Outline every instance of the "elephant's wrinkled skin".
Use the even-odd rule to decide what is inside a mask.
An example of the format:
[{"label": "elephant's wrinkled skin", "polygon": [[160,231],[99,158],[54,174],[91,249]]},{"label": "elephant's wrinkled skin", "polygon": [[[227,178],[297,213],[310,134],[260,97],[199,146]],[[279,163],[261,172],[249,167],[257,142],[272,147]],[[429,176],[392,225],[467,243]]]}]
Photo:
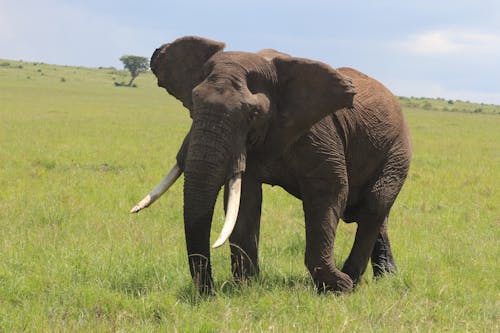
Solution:
[{"label": "elephant's wrinkled skin", "polygon": [[[408,173],[411,156],[411,144],[408,130],[395,97],[379,82],[353,69],[347,68],[334,69],[324,63],[294,57],[269,49],[257,53],[223,52],[224,43],[197,37],[184,37],[162,46],[153,53],[150,67],[158,79],[158,84],[182,102],[191,114],[192,126],[177,156],[178,167],[185,173],[184,198],[184,222],[189,264],[193,280],[202,293],[210,292],[212,285],[209,240],[214,204],[220,188],[234,176],[242,175],[240,207],[236,225],[230,237],[232,270],[236,280],[245,279],[258,273],[258,247],[263,183],[280,186],[303,202],[306,234],[305,263],[319,291],[350,291],[359,281],[371,257],[375,277],[396,270],[387,233],[387,217]],[[336,229],[340,218],[347,222],[357,222],[358,226],[352,250],[341,271],[335,267],[333,253]]]}]

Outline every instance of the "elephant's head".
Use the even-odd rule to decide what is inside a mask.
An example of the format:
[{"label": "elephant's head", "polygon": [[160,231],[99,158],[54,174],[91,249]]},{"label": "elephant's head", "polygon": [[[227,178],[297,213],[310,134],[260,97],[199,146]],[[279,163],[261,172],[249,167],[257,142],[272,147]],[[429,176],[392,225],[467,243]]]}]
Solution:
[{"label": "elephant's head", "polygon": [[182,171],[185,175],[184,190],[184,221],[190,268],[193,279],[203,292],[209,291],[212,283],[210,262],[209,239],[214,205],[220,188],[226,183],[230,188],[225,226],[214,247],[222,245],[228,239],[237,218],[240,196],[241,174],[245,172],[247,151],[258,151],[269,157],[277,156],[303,134],[316,122],[338,109],[352,106],[355,91],[350,81],[328,65],[311,60],[296,58],[271,50],[265,50],[258,53],[223,52],[223,43],[197,37],[184,37],[162,46],[154,52],[151,61],[151,69],[158,79],[158,84],[182,102],[188,110],[193,123],[177,157],[177,164],[164,181],[133,209],[134,212],[148,206],[172,184]]}]

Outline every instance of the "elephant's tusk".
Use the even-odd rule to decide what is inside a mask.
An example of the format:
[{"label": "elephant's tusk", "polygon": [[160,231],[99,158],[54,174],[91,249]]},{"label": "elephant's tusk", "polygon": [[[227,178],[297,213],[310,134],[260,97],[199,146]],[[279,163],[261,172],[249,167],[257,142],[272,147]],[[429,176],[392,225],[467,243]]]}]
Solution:
[{"label": "elephant's tusk", "polygon": [[217,240],[212,246],[212,248],[217,248],[224,244],[231,234],[233,230],[237,220],[240,203],[241,189],[241,174],[238,174],[229,181],[229,191],[230,189],[228,200],[227,209],[224,226]]},{"label": "elephant's tusk", "polygon": [[143,209],[148,207],[154,202],[162,195],[172,186],[182,173],[182,171],[176,163],[168,174],[163,179],[149,194],[130,210],[130,213],[136,213]]}]

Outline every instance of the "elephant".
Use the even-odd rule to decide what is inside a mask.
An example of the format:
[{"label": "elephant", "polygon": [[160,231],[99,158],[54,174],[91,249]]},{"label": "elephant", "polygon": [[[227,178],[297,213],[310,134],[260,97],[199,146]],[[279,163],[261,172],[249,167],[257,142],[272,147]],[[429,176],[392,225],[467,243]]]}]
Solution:
[{"label": "elephant", "polygon": [[[224,51],[225,43],[194,36],[187,36],[163,45],[154,51],[150,65],[160,87],[179,100],[189,112],[192,123],[176,157],[176,164],[159,185],[130,211],[135,213],[149,206],[160,196],[184,173],[184,228],[190,272],[193,282],[201,294],[212,294],[214,285],[210,257],[210,234],[214,207],[219,191],[224,187],[225,222],[222,231],[212,248],[219,247],[229,239],[232,273],[235,281],[244,281],[259,274],[258,252],[263,184],[277,185],[302,201],[305,220],[305,264],[318,291],[338,293],[351,291],[358,285],[370,259],[375,277],[397,272],[388,236],[387,225],[389,212],[408,174],[412,152],[410,134],[397,100],[387,88],[372,78],[352,68],[333,68],[322,62],[296,57],[269,48],[255,53]],[[340,218],[347,223],[357,222],[357,228],[352,249],[342,268],[336,268],[333,254],[336,231]]]}]

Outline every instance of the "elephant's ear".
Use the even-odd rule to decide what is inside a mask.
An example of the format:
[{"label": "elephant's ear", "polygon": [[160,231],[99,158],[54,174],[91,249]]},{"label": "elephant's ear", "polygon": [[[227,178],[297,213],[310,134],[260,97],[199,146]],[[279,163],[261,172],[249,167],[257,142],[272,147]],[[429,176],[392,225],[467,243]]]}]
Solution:
[{"label": "elephant's ear", "polygon": [[278,74],[278,89],[277,114],[275,119],[277,131],[273,131],[275,138],[271,140],[272,145],[286,146],[292,143],[311,128],[317,122],[329,114],[339,109],[352,107],[356,91],[350,79],[328,65],[321,62],[300,58],[279,55],[272,58]]},{"label": "elephant's ear", "polygon": [[204,78],[202,69],[207,60],[216,53],[223,50],[225,46],[224,43],[193,36],[179,38],[172,43],[166,44],[155,50],[152,56],[150,66],[152,71],[158,79],[158,85],[166,89],[172,95],[182,102],[184,106],[190,109],[192,105],[191,93],[193,88],[201,82]]}]

